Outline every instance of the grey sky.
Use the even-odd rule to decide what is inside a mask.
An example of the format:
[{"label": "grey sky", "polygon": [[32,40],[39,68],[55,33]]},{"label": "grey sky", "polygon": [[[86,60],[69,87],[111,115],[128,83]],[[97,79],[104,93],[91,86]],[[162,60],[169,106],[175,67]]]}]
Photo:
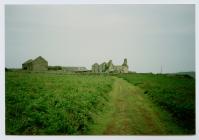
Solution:
[{"label": "grey sky", "polygon": [[43,56],[49,63],[49,65],[74,66],[84,66],[90,69],[92,64],[96,62],[101,63],[110,59],[117,65],[122,64],[124,58],[127,58],[130,70],[138,72],[160,72],[161,64],[164,72],[195,71],[195,22],[194,5],[44,5],[40,6],[36,5],[7,5],[5,9],[5,34],[6,45],[5,47],[6,67],[19,68],[23,62],[30,58],[33,59],[39,56]]}]

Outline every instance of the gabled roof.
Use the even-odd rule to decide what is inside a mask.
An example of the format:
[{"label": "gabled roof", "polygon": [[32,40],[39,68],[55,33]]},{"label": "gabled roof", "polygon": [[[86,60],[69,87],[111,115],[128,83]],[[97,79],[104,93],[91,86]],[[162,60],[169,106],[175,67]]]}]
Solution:
[{"label": "gabled roof", "polygon": [[35,61],[39,59],[41,59],[47,62],[43,57],[40,56],[33,60],[34,61]]},{"label": "gabled roof", "polygon": [[30,59],[26,61],[22,64],[27,64],[32,62],[34,60]]},{"label": "gabled roof", "polygon": [[41,59],[47,62],[43,57],[40,56],[35,59],[34,60],[30,59],[24,62],[23,64],[27,64],[35,61],[39,59]]}]

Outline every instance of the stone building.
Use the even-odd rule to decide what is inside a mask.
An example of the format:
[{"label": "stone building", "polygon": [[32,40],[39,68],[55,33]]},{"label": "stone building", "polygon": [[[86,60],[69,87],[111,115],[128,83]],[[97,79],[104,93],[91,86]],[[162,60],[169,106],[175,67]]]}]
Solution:
[{"label": "stone building", "polygon": [[99,71],[99,65],[100,64],[96,63],[92,65],[92,72],[94,73],[98,73]]},{"label": "stone building", "polygon": [[42,57],[40,56],[35,59],[33,61],[32,59],[28,60],[22,64],[22,68],[23,70],[36,71],[44,71],[48,70],[48,62]]},{"label": "stone building", "polygon": [[63,72],[64,71],[75,72],[84,72],[88,71],[86,67],[62,67]]},{"label": "stone building", "polygon": [[113,65],[112,60],[108,60],[110,61],[107,63],[105,62],[101,64],[100,65],[96,63],[92,65],[92,72],[95,73],[128,73],[128,70],[127,59],[124,59],[124,61],[122,65]]}]

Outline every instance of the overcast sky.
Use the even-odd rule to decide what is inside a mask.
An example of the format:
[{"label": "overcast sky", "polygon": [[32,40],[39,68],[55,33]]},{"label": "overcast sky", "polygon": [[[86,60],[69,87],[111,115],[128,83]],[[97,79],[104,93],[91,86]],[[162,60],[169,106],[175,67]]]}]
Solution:
[{"label": "overcast sky", "polygon": [[123,63],[123,59],[127,58],[130,71],[143,72],[160,72],[162,64],[163,72],[195,71],[195,22],[194,5],[44,5],[40,6],[36,5],[15,5],[7,5],[5,9],[5,39],[6,43],[5,47],[6,67],[11,68],[20,68],[22,63],[29,59],[34,59],[39,56],[43,57],[48,61],[49,65],[74,66],[84,66],[90,69],[92,64],[96,62],[101,63],[111,59],[115,65],[119,65]]}]

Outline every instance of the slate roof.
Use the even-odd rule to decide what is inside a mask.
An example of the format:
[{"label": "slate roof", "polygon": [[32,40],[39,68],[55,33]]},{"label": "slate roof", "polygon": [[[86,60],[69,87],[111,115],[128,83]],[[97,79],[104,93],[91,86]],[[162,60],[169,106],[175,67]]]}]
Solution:
[{"label": "slate roof", "polygon": [[42,59],[47,62],[43,57],[40,56],[38,57],[37,58],[32,61],[34,61],[38,59]]},{"label": "slate roof", "polygon": [[25,62],[22,64],[27,64],[32,62],[34,60],[30,59]]},{"label": "slate roof", "polygon": [[35,59],[34,60],[30,59],[24,62],[23,64],[27,64],[32,62],[38,59],[42,59],[47,62],[43,57],[40,56]]}]

